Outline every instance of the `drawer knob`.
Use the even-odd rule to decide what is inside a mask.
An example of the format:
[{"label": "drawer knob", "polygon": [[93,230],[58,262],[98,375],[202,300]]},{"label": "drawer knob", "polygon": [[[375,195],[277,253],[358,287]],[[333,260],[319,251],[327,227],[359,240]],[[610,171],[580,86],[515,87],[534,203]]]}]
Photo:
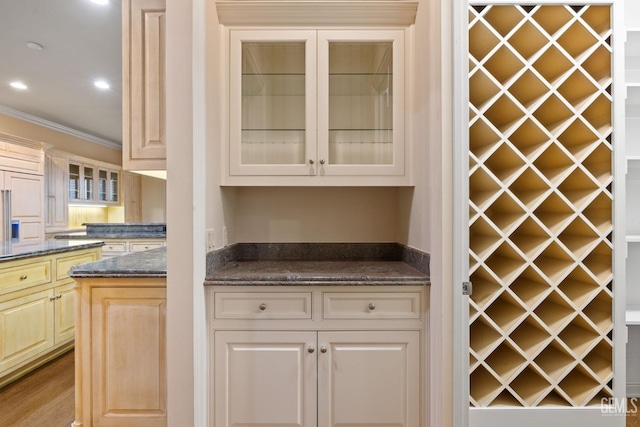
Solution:
[{"label": "drawer knob", "polygon": [[308,348],[308,352],[310,353],[314,353],[315,349],[313,346],[309,346]]},{"label": "drawer knob", "polygon": [[374,303],[369,303],[368,308],[371,310],[375,310],[376,307]]},{"label": "drawer knob", "polygon": [[259,309],[263,311],[266,309],[266,305],[265,303],[261,303],[259,306]]},{"label": "drawer knob", "polygon": [[327,347],[323,345],[320,349],[321,353],[326,353],[327,351]]},{"label": "drawer knob", "polygon": [[26,280],[28,276],[26,275],[22,275],[20,278],[21,281]]}]

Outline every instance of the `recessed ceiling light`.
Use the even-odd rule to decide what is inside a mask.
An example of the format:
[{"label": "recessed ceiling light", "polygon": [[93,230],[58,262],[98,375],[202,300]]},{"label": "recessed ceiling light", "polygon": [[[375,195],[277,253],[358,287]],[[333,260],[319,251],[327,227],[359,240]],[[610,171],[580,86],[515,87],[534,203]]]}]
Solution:
[{"label": "recessed ceiling light", "polygon": [[104,90],[109,89],[110,87],[109,83],[104,80],[96,80],[95,82],[94,80],[94,85],[98,88]]},{"label": "recessed ceiling light", "polygon": [[109,3],[109,1],[107,0],[90,0],[94,3],[100,5],[105,5]]},{"label": "recessed ceiling light", "polygon": [[26,45],[29,48],[35,50],[42,50],[43,48],[44,47],[40,44],[35,42],[27,42]]},{"label": "recessed ceiling light", "polygon": [[10,82],[10,86],[16,89],[22,90],[26,90],[27,88],[27,86],[23,83],[19,81],[12,81],[14,82]]}]

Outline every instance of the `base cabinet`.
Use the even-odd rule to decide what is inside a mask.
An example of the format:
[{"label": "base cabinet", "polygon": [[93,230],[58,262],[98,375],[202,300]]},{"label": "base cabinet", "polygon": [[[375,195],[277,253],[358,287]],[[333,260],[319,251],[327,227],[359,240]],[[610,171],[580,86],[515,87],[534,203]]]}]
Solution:
[{"label": "base cabinet", "polygon": [[424,353],[421,349],[423,329],[421,312],[426,306],[426,298],[422,290],[379,289],[374,290],[305,288],[270,290],[257,287],[250,291],[216,286],[210,293],[209,308],[213,334],[211,338],[212,406],[211,422],[214,427],[246,426],[261,427],[281,426],[322,427],[390,426],[413,427],[424,425],[426,411],[422,399],[424,384],[421,380]]},{"label": "base cabinet", "polygon": [[52,255],[48,255],[0,263],[0,387],[16,379],[73,347],[75,331],[75,298],[74,285],[67,272],[72,266],[100,259],[100,248],[86,249]]},{"label": "base cabinet", "polygon": [[266,427],[276,425],[299,426],[337,426],[352,427],[365,425],[418,426],[419,404],[419,331],[302,332],[288,331],[218,331],[215,336],[215,376],[219,379],[216,383],[215,427],[246,425]]},{"label": "base cabinet", "polygon": [[76,418],[73,426],[119,426],[166,427],[166,279],[122,278],[76,278],[78,289],[76,355]]}]

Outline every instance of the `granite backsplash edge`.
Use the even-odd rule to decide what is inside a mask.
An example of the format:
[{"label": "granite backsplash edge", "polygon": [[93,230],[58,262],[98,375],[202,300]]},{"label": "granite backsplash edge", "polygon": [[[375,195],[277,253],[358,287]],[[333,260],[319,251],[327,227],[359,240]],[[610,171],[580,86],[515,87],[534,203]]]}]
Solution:
[{"label": "granite backsplash edge", "polygon": [[430,254],[399,243],[238,243],[208,253],[206,260],[206,276],[212,275],[218,269],[231,262],[255,260],[322,260],[333,261],[360,260],[383,261],[402,261],[428,276],[430,275]]}]

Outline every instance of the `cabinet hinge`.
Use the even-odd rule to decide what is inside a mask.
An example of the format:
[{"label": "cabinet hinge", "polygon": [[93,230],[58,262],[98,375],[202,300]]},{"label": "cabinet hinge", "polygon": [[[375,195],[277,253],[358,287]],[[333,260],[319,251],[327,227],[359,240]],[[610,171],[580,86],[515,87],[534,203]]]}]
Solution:
[{"label": "cabinet hinge", "polygon": [[464,296],[469,296],[472,294],[473,290],[472,283],[469,281],[467,281],[462,283],[462,292]]}]

